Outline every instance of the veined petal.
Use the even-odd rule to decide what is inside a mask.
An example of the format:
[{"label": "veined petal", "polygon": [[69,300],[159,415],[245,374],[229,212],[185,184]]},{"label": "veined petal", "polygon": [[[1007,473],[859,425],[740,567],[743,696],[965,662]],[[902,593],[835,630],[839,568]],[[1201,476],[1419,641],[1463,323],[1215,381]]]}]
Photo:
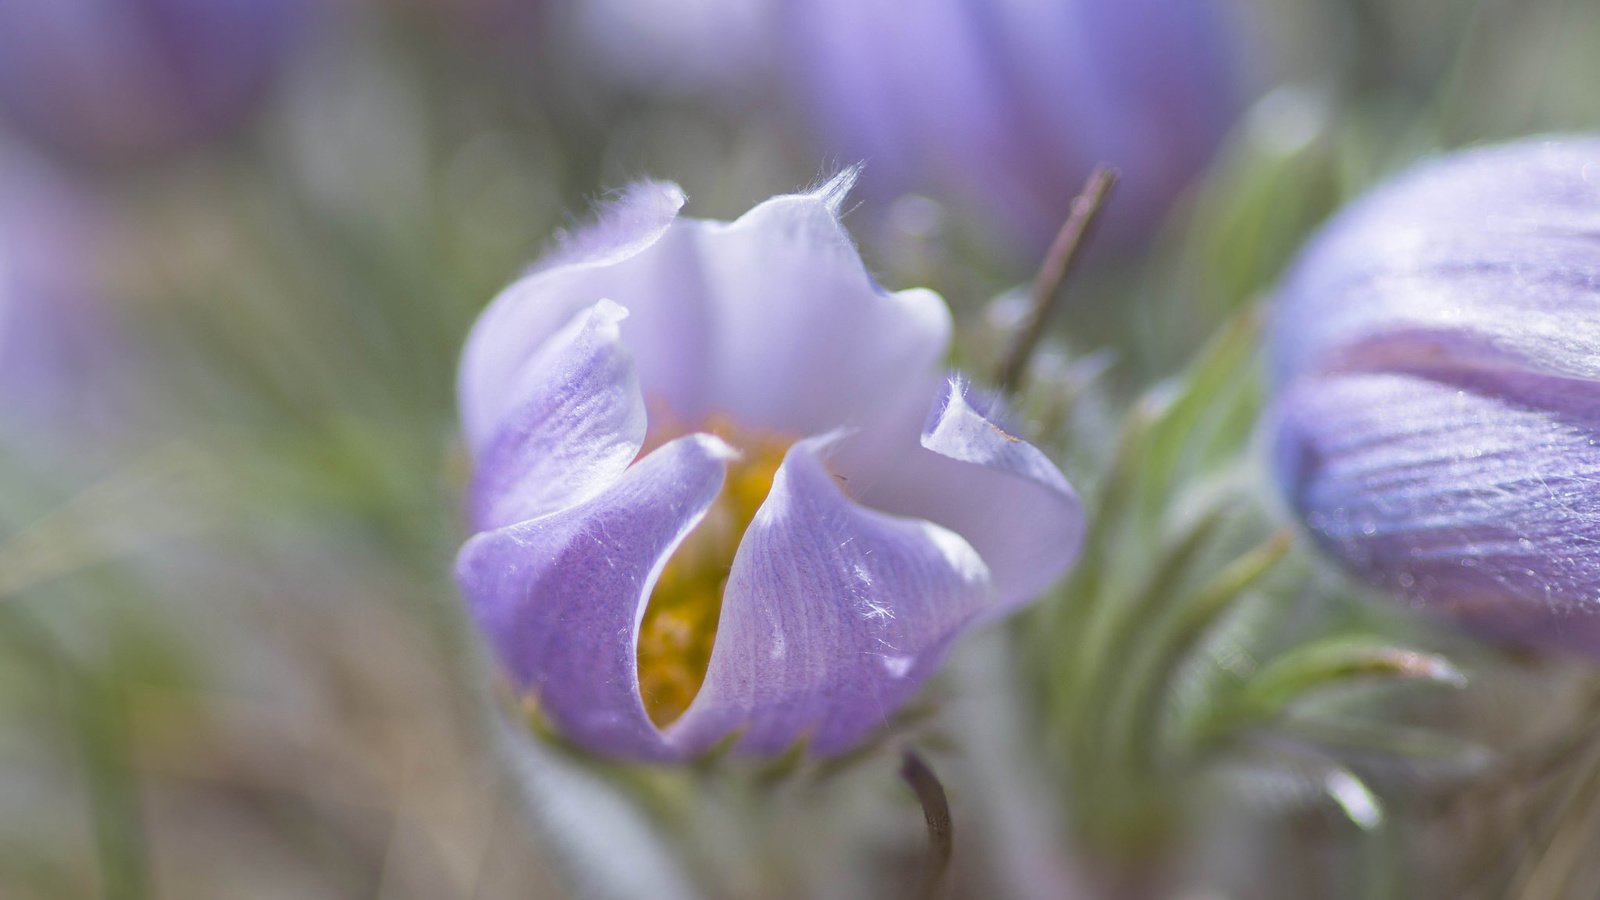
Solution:
[{"label": "veined petal", "polygon": [[1291,502],[1317,540],[1359,575],[1413,602],[1435,607],[1482,631],[1505,638],[1542,638],[1594,650],[1600,646],[1600,605],[1592,587],[1600,581],[1600,455],[1600,400],[1589,383],[1521,373],[1444,373],[1342,373],[1299,380],[1273,407],[1274,457]]},{"label": "veined petal", "polygon": [[951,322],[947,306],[937,294],[922,289],[887,293],[872,280],[839,219],[838,207],[854,178],[848,171],[814,193],[772,198],[731,223],[697,222],[705,289],[716,330],[710,407],[750,426],[795,435],[824,433],[841,427],[871,426],[921,386],[920,376],[937,372],[949,345]]},{"label": "veined petal", "polygon": [[832,437],[804,440],[790,448],[770,492],[739,547],[725,592],[717,639],[702,689],[682,718],[668,729],[669,739],[687,751],[701,750],[736,732],[740,751],[778,753],[803,740],[818,755],[840,752],[865,737],[912,697],[956,637],[992,604],[988,572],[978,554],[961,537],[932,523],[895,517],[864,508],[847,498],[818,456]]},{"label": "veined petal", "polygon": [[563,509],[593,497],[623,473],[640,451],[646,431],[645,407],[631,359],[620,343],[619,325],[628,312],[607,299],[584,311],[542,346],[523,371],[511,393],[520,398],[518,406],[510,410],[477,461],[473,484],[471,517],[476,530],[489,530]]},{"label": "veined petal", "polygon": [[879,465],[850,482],[862,503],[891,512],[930,520],[961,534],[980,554],[993,574],[998,602],[994,612],[999,615],[1033,599],[1066,571],[1079,552],[1085,530],[1081,502],[1058,468],[1034,446],[1010,434],[973,408],[960,381],[949,379],[922,432],[920,445],[889,465]]},{"label": "veined petal", "polygon": [[1299,375],[1317,371],[1390,368],[1410,362],[1457,368],[1515,368],[1600,381],[1600,309],[1595,308],[1600,274],[1600,180],[1586,174],[1600,170],[1600,138],[1526,142],[1471,151],[1426,164],[1367,195],[1327,226],[1303,253],[1280,294],[1272,336],[1274,375],[1280,385]]},{"label": "veined petal", "polygon": [[457,578],[472,613],[517,686],[536,695],[542,711],[573,741],[597,752],[645,758],[665,758],[673,755],[648,717],[639,693],[636,655],[637,633],[650,587],[671,552],[700,519],[723,485],[725,463],[734,452],[717,437],[693,435],[669,442],[635,463],[608,489],[584,504],[476,536],[464,546],[457,564]]},{"label": "veined petal", "polygon": [[774,197],[732,223],[671,218],[683,198],[674,186],[646,185],[633,189],[646,199],[624,203],[632,228],[598,227],[602,237],[578,241],[582,250],[562,254],[501,294],[476,325],[462,360],[460,405],[468,446],[480,451],[518,400],[513,391],[536,348],[582,308],[607,297],[631,311],[622,336],[633,356],[646,402],[678,421],[695,422],[710,414],[727,415],[749,427],[787,434],[816,434],[847,426],[872,426],[922,389],[922,377],[936,373],[948,348],[951,321],[943,299],[926,289],[888,293],[873,282],[840,222],[838,208],[854,174],[847,172],[813,193]]},{"label": "veined petal", "polygon": [[1272,337],[1277,396],[1270,419],[1281,487],[1315,538],[1350,570],[1414,604],[1438,609],[1490,637],[1600,652],[1600,491],[1600,353],[1600,138],[1539,138],[1459,153],[1423,164],[1369,193],[1325,227],[1301,255],[1281,292]]},{"label": "veined petal", "polygon": [[477,454],[492,440],[502,419],[521,401],[513,387],[524,382],[521,374],[545,342],[578,313],[602,299],[611,299],[630,310],[629,341],[642,381],[671,401],[698,391],[697,367],[683,361],[697,359],[704,346],[705,323],[697,293],[696,257],[681,231],[668,233],[685,198],[676,184],[645,182],[628,189],[619,201],[603,210],[596,224],[565,239],[562,248],[496,297],[472,329],[461,360],[458,398],[467,445]]}]

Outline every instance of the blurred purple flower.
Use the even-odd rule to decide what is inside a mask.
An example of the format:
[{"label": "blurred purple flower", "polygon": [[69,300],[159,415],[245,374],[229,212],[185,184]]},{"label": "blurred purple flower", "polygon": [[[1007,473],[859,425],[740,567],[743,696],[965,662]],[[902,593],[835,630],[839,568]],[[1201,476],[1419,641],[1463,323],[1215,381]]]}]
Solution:
[{"label": "blurred purple flower", "polygon": [[998,237],[1041,251],[1066,216],[1070,203],[1096,162],[1109,162],[1124,176],[1104,221],[1113,238],[1127,239],[1149,228],[1208,160],[1240,107],[1231,60],[1237,48],[1219,0],[929,0],[911,5],[897,0],[797,0],[787,4],[785,33],[795,49],[793,80],[807,90],[815,118],[838,153],[867,162],[868,187],[883,191],[926,190],[979,212]]},{"label": "blurred purple flower", "polygon": [[1533,140],[1468,152],[1422,166],[1378,190],[1339,216],[1308,247],[1283,287],[1272,342],[1277,393],[1272,422],[1278,475],[1291,503],[1317,540],[1351,570],[1413,603],[1447,613],[1481,632],[1513,641],[1547,642],[1600,651],[1600,371],[1600,139]]},{"label": "blurred purple flower", "polygon": [[514,681],[568,738],[599,753],[653,759],[692,757],[734,734],[741,752],[778,753],[803,740],[813,754],[837,753],[859,742],[908,701],[961,631],[1023,605],[1061,575],[1076,553],[1082,527],[1080,504],[1059,471],[1037,449],[994,426],[939,369],[949,341],[950,315],[940,296],[920,289],[888,294],[871,281],[837,215],[850,179],[842,176],[814,193],[773,198],[731,223],[678,218],[682,192],[666,183],[636,186],[592,228],[505,291],[480,318],[461,361],[460,400],[467,445],[476,464],[470,511],[477,533],[460,553],[458,579],[473,614]]},{"label": "blurred purple flower", "polygon": [[1215,150],[1239,107],[1230,57],[1236,51],[1216,0],[929,0],[912,8],[894,0],[810,0],[789,5],[785,32],[795,44],[795,78],[809,89],[814,115],[839,154],[866,160],[869,179],[883,178],[882,190],[929,189],[975,210],[1004,238],[1041,250],[1065,217],[1071,200],[1096,162],[1108,162],[1123,171],[1123,181],[1105,219],[1113,237],[1126,238],[1154,223]]},{"label": "blurred purple flower", "polygon": [[776,24],[777,0],[651,0],[645,4],[634,0],[581,0],[572,7],[574,29],[589,56],[605,78],[652,92],[691,97],[744,95],[767,83],[777,45]]},{"label": "blurred purple flower", "polygon": [[225,131],[247,113],[285,61],[306,10],[303,0],[14,0],[0,4],[0,118],[21,134],[61,156],[80,161],[103,162],[145,158],[171,152]]},{"label": "blurred purple flower", "polygon": [[60,432],[109,427],[124,413],[120,400],[128,386],[128,360],[114,315],[105,303],[101,254],[107,238],[105,225],[91,202],[66,183],[31,165],[11,165],[0,171],[0,426],[8,442]]}]

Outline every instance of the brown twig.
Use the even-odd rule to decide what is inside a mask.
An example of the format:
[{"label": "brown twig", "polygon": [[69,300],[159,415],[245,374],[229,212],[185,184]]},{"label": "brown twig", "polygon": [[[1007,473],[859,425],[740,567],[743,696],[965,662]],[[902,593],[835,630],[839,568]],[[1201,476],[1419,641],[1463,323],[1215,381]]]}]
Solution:
[{"label": "brown twig", "polygon": [[930,851],[930,862],[919,896],[929,898],[941,897],[945,878],[953,852],[953,824],[945,792],[940,781],[931,769],[913,749],[908,748],[904,751],[900,774],[916,795],[923,809],[929,837]]},{"label": "brown twig", "polygon": [[1042,262],[1030,289],[1030,309],[998,371],[995,382],[1004,393],[1014,393],[1021,385],[1028,363],[1042,336],[1050,315],[1062,293],[1062,288],[1090,231],[1118,178],[1115,170],[1101,163],[1096,167],[1072,202],[1069,213]]}]

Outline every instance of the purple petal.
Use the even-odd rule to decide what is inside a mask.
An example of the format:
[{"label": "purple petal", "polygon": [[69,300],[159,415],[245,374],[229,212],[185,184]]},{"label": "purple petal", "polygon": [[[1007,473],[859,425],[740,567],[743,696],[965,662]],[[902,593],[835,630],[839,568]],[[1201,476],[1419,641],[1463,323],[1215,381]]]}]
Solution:
[{"label": "purple petal", "polygon": [[1420,167],[1373,192],[1324,229],[1303,254],[1281,292],[1272,336],[1277,392],[1271,424],[1280,481],[1292,504],[1322,545],[1357,574],[1413,602],[1437,608],[1490,635],[1600,650],[1600,567],[1595,443],[1600,442],[1600,314],[1600,139],[1539,139],[1458,154]]},{"label": "purple petal", "polygon": [[645,407],[631,361],[620,343],[619,324],[627,312],[607,299],[584,311],[546,343],[521,373],[522,384],[511,392],[523,399],[501,423],[498,433],[476,461],[471,516],[475,530],[489,530],[574,506],[598,494],[618,478],[639,453],[646,431]]},{"label": "purple petal", "polygon": [[591,61],[602,77],[649,91],[652,95],[670,95],[693,99],[750,95],[766,86],[775,53],[774,0],[655,0],[642,4],[632,0],[588,0],[577,7],[577,30],[584,43],[583,57]]},{"label": "purple petal", "polygon": [[481,449],[515,400],[511,389],[535,348],[582,308],[607,297],[631,311],[622,336],[633,356],[647,405],[680,422],[694,422],[712,414],[727,415],[747,427],[798,436],[875,423],[916,396],[946,354],[951,320],[942,299],[928,291],[885,292],[873,282],[839,220],[837,207],[853,178],[848,172],[813,193],[773,198],[732,223],[687,219],[667,221],[681,199],[675,188],[648,185],[633,189],[645,198],[626,205],[655,211],[630,217],[653,226],[622,229],[627,238],[585,240],[585,247],[601,247],[578,262],[549,263],[502,294],[478,322],[462,360],[461,408],[469,446]]},{"label": "purple petal", "polygon": [[1386,373],[1340,374],[1302,380],[1274,405],[1275,457],[1282,483],[1290,487],[1290,501],[1318,541],[1362,577],[1407,599],[1445,611],[1481,631],[1512,640],[1544,638],[1593,651],[1600,649],[1600,604],[1593,587],[1600,582],[1600,408],[1600,395],[1590,383],[1515,373]]},{"label": "purple petal", "polygon": [[54,0],[42,3],[0,3],[0,114],[17,133],[75,161],[122,162],[171,153],[230,129],[256,107],[273,80],[284,71],[316,5],[295,0]]},{"label": "purple petal", "polygon": [[1003,251],[1022,245],[1041,252],[1068,212],[1068,205],[1096,161],[1111,163],[1124,173],[1123,187],[1105,215],[1109,236],[1128,241],[1147,239],[1150,227],[1213,153],[1240,107],[1231,62],[1240,55],[1218,0],[982,0],[922,0],[910,16],[901,0],[809,0],[786,5],[785,32],[791,46],[791,75],[832,149],[866,161],[870,191],[886,196],[917,188],[960,203],[982,216]]},{"label": "purple petal", "polygon": [[541,709],[570,740],[601,753],[648,758],[666,758],[674,755],[648,717],[639,693],[636,656],[637,632],[651,585],[671,552],[700,519],[720,489],[732,450],[713,436],[693,435],[669,442],[635,463],[608,489],[585,504],[473,537],[462,549],[456,575],[473,615],[518,687],[536,694]]},{"label": "purple petal", "polygon": [[[513,391],[529,361],[549,338],[584,309],[606,298],[629,309],[628,342],[642,381],[669,395],[695,395],[698,387],[673,374],[693,369],[682,361],[697,359],[704,341],[704,319],[692,290],[698,279],[691,249],[681,237],[668,238],[668,231],[685,199],[676,185],[650,182],[632,186],[617,203],[603,210],[597,224],[564,240],[562,249],[501,293],[478,320],[463,352],[459,382],[459,402],[467,443],[480,452],[493,437],[501,420],[520,400]],[[684,285],[685,291],[658,291],[657,284]]]},{"label": "purple petal", "polygon": [[850,486],[864,503],[893,513],[927,519],[958,532],[976,548],[992,572],[998,597],[997,615],[1034,598],[1067,571],[1079,551],[1084,533],[1084,515],[1079,499],[1057,467],[1034,446],[1006,432],[972,407],[961,382],[950,380],[924,428],[920,447],[878,466],[851,473]]},{"label": "purple petal", "polygon": [[593,225],[559,235],[557,251],[536,265],[532,271],[542,271],[564,265],[600,267],[621,263],[653,246],[676,219],[686,201],[686,196],[678,185],[668,182],[642,181],[623,189],[612,201],[602,204]]},{"label": "purple petal", "polygon": [[948,310],[940,296],[920,289],[888,294],[872,281],[839,218],[837,207],[853,182],[854,172],[847,172],[814,193],[779,197],[762,203],[733,223],[698,222],[705,293],[712,307],[716,333],[709,407],[747,425],[792,435],[821,434],[841,427],[874,425],[923,387],[923,379],[934,375],[948,347],[951,324]]},{"label": "purple petal", "polygon": [[1431,359],[1434,364],[1478,368],[1510,367],[1600,380],[1600,254],[1595,253],[1600,221],[1600,139],[1552,140],[1481,149],[1427,164],[1372,193],[1335,219],[1308,247],[1280,293],[1273,329],[1274,374],[1279,383],[1318,369],[1383,368],[1393,359]]},{"label": "purple petal", "polygon": [[991,605],[988,573],[977,553],[960,537],[931,523],[894,517],[862,507],[847,498],[817,455],[830,437],[794,444],[779,469],[769,495],[739,546],[725,593],[717,637],[705,682],[689,710],[668,730],[672,741],[688,749],[704,748],[737,730],[741,752],[777,753],[805,739],[815,755],[834,754],[860,741],[911,698],[957,636]]},{"label": "purple petal", "polygon": [[0,169],[0,441],[33,447],[38,451],[93,450],[143,428],[164,428],[167,396],[156,389],[138,336],[120,310],[115,285],[106,278],[104,261],[114,256],[115,238],[106,209],[81,185],[30,159],[13,156]]},{"label": "purple petal", "polygon": [[[812,115],[835,149],[866,162],[871,187],[889,194],[906,190],[925,178],[963,172],[988,186],[1017,162],[1015,99],[1003,72],[989,53],[994,33],[988,10],[980,5],[944,0],[919,4],[916,15],[906,15],[896,0],[814,0],[786,6],[785,30],[794,44],[792,81],[807,93]],[[946,136],[948,140],[927,140],[932,135]]]},{"label": "purple petal", "polygon": [[[1068,8],[1078,43],[1076,74],[1084,85],[1078,89],[1083,117],[1098,120],[1107,133],[1097,148],[1096,161],[1109,161],[1123,172],[1116,199],[1108,206],[1102,227],[1125,240],[1138,240],[1196,175],[1202,172],[1242,107],[1238,60],[1250,57],[1226,3],[1209,0],[1124,0],[1053,5],[1020,0],[1011,4],[1037,10],[1031,17],[1017,16],[1019,42],[1032,39],[1032,51],[1021,55],[1041,66],[1030,82],[1040,90],[1038,115],[1054,127],[1056,146],[1088,143],[1077,120],[1051,112],[1070,83],[1051,33],[1023,19],[1041,17],[1049,7]],[[1059,200],[1044,211],[1060,210]]]}]

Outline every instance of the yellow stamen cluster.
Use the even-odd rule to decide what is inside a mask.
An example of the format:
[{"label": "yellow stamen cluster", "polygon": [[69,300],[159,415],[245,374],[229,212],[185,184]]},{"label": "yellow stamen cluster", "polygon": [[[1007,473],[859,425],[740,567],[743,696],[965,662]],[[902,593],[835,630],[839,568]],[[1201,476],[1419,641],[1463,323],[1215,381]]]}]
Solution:
[{"label": "yellow stamen cluster", "polygon": [[771,439],[743,440],[725,422],[713,420],[708,428],[741,450],[741,457],[730,463],[723,488],[703,519],[670,556],[651,594],[641,626],[637,651],[638,675],[642,699],[653,722],[663,727],[679,717],[698,693],[707,670],[719,620],[723,594],[736,551],[745,532],[769,492],[789,443]]}]

